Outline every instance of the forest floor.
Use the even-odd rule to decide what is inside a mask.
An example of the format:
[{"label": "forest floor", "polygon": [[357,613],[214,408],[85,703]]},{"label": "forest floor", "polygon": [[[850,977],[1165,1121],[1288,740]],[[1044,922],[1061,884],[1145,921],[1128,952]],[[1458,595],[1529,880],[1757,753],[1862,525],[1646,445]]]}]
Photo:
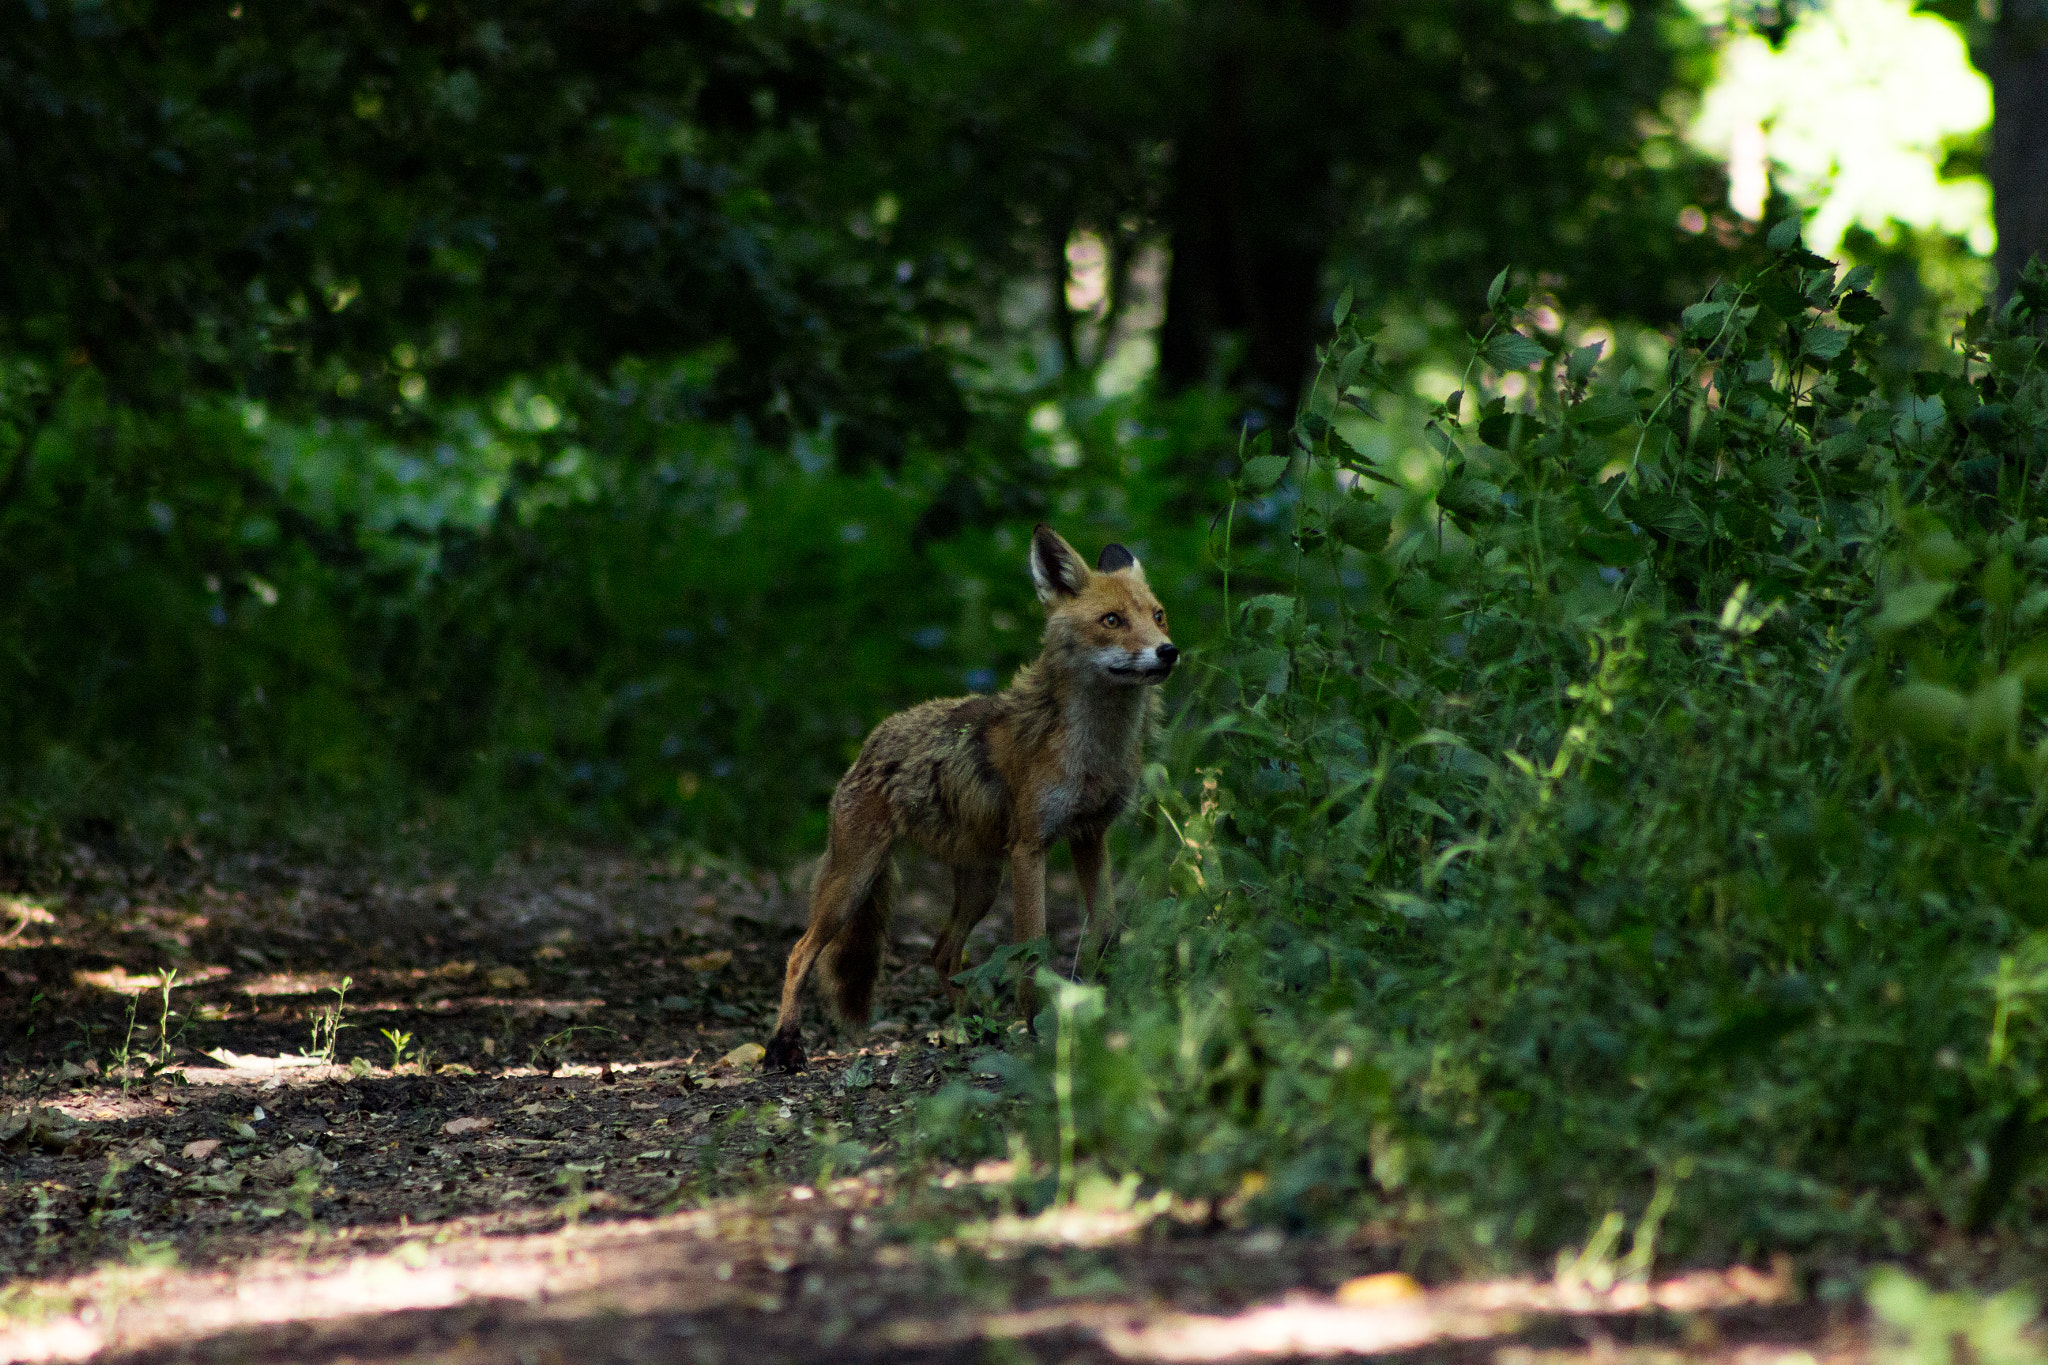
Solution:
[{"label": "forest floor", "polygon": [[807,1072],[761,1075],[756,1063],[803,907],[782,882],[692,862],[553,853],[503,860],[490,876],[419,878],[177,848],[143,865],[79,845],[20,870],[0,909],[0,1361],[635,1362],[1098,1362],[1379,1358],[1408,1362],[1825,1361],[1867,1358],[1866,1332],[1851,1306],[1802,1299],[1796,1272],[1729,1267],[1601,1290],[1565,1277],[1419,1283],[1398,1246],[1234,1227],[1210,1210],[1095,1185],[1072,1205],[1029,1216],[1011,1198],[1014,1163],[938,1169],[906,1150],[915,1102],[947,1081],[973,1078],[973,1053],[920,960],[942,907],[922,886],[907,895],[873,1032],[832,1042],[812,1011]]}]

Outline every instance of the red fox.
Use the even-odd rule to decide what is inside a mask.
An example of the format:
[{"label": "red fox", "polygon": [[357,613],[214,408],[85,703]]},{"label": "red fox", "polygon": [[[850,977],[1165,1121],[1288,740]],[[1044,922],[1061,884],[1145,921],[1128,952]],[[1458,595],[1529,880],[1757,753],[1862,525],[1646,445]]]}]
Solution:
[{"label": "red fox", "polygon": [[[954,909],[929,958],[947,984],[962,969],[964,940],[993,904],[1005,863],[1013,876],[1013,941],[1025,943],[1044,933],[1045,851],[1062,840],[1071,850],[1088,922],[1099,924],[1098,901],[1107,901],[1106,830],[1130,800],[1139,777],[1142,747],[1158,705],[1151,687],[1169,677],[1179,653],[1167,635],[1167,618],[1134,555],[1117,543],[1104,548],[1094,570],[1050,527],[1041,523],[1033,531],[1028,561],[1036,592],[1048,613],[1041,654],[1001,694],[929,701],[885,719],[871,733],[831,799],[827,848],[814,882],[808,927],[789,954],[775,1032],[767,1045],[764,1066],[801,1069],[800,990],[815,963],[841,1019],[864,1024],[869,1012],[894,891],[893,846],[907,840],[953,868]],[[1019,1003],[1029,1012],[1029,982]]]}]

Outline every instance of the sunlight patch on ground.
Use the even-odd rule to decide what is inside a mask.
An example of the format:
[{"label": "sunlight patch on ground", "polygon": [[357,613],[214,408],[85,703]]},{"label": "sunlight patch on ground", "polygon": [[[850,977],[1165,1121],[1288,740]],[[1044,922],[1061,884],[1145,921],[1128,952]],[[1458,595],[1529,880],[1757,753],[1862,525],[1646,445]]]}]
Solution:
[{"label": "sunlight patch on ground", "polygon": [[[1965,236],[1974,252],[1988,256],[1994,246],[1989,186],[1980,176],[1943,182],[1939,175],[1944,143],[1982,130],[1992,115],[1988,83],[1971,65],[1961,35],[1942,19],[1915,13],[1909,0],[1829,0],[1804,13],[1779,51],[1751,32],[1730,37],[1719,54],[1719,71],[1689,135],[1697,145],[1729,161],[1732,206],[1752,221],[1763,213],[1764,167],[1793,199],[1814,209],[1805,238],[1820,253],[1834,252],[1850,225],[1862,225],[1884,238],[1893,221]],[[1711,22],[1726,22],[1726,0],[1694,0],[1694,9]]]},{"label": "sunlight patch on ground", "polygon": [[124,995],[134,995],[161,989],[164,983],[164,975],[160,971],[131,975],[125,967],[117,966],[111,969],[95,971],[85,970],[73,972],[73,980],[77,984]]},{"label": "sunlight patch on ground", "polygon": [[[0,946],[15,946],[29,925],[55,926],[56,918],[44,903],[11,896],[0,896],[0,919],[11,920],[11,924],[0,930]],[[44,939],[37,937],[25,942],[20,942],[18,946],[42,946]]]},{"label": "sunlight patch on ground", "polygon": [[[76,1312],[42,1323],[12,1328],[0,1322],[0,1361],[82,1360],[115,1343],[131,1347],[149,1342],[198,1338],[229,1328],[448,1306],[478,1298],[533,1299],[550,1281],[558,1292],[580,1277],[572,1267],[556,1267],[541,1259],[508,1255],[459,1266],[442,1263],[424,1240],[404,1242],[391,1254],[355,1258],[338,1265],[306,1271],[282,1260],[230,1276],[172,1272],[140,1273],[123,1269],[103,1271],[45,1291],[46,1298],[78,1303]],[[153,1301],[145,1312],[123,1311],[145,1294]]]},{"label": "sunlight patch on ground", "polygon": [[239,992],[252,997],[309,995],[340,989],[345,974],[337,972],[279,972],[253,977],[245,980],[236,987]]},{"label": "sunlight patch on ground", "polygon": [[[1324,1296],[1301,1295],[1227,1314],[1180,1313],[1143,1305],[1107,1301],[902,1323],[883,1334],[891,1344],[904,1348],[927,1348],[990,1339],[1020,1339],[1061,1332],[1087,1333],[1119,1359],[1149,1362],[1219,1362],[1275,1358],[1344,1356],[1517,1336],[1535,1319],[1604,1319],[1594,1336],[1605,1338],[1618,1315],[1696,1314],[1785,1304],[1792,1296],[1789,1276],[1735,1269],[1699,1272],[1651,1285],[1626,1285],[1598,1294],[1576,1285],[1524,1280],[1476,1281],[1424,1292],[1410,1282],[1398,1292]],[[1370,1276],[1371,1281],[1406,1280],[1400,1276]]]},{"label": "sunlight patch on ground", "polygon": [[837,1182],[822,1196],[807,1187],[790,1202],[813,1216],[802,1223],[785,1211],[773,1218],[754,1200],[725,1200],[705,1208],[639,1220],[562,1228],[548,1232],[494,1236],[444,1225],[426,1234],[403,1225],[363,1226],[318,1244],[320,1258],[308,1263],[307,1251],[269,1255],[231,1269],[211,1271],[110,1266],[68,1279],[17,1284],[0,1304],[0,1362],[86,1359],[102,1351],[200,1342],[235,1329],[444,1308],[484,1300],[526,1305],[544,1317],[567,1318],[627,1310],[697,1313],[735,1302],[769,1310],[781,1303],[734,1279],[736,1262],[787,1268],[816,1244],[812,1223],[873,1202],[874,1186],[857,1178]]}]

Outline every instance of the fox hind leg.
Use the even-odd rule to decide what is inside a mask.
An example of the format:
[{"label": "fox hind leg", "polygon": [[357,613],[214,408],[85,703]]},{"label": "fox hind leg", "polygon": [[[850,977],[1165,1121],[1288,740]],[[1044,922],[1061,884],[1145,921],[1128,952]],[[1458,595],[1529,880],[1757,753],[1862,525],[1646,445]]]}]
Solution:
[{"label": "fox hind leg", "polygon": [[874,987],[879,976],[896,886],[896,868],[887,857],[837,936],[822,949],[815,965],[824,989],[839,1019],[850,1025],[864,1025],[871,1012]]},{"label": "fox hind leg", "polygon": [[[764,1064],[768,1069],[797,1070],[805,1061],[800,1041],[801,987],[819,955],[849,928],[849,921],[869,903],[870,895],[889,858],[892,843],[886,832],[887,808],[840,810],[835,800],[834,819],[825,857],[814,883],[808,927],[789,953],[775,1030],[767,1046]],[[879,796],[868,804],[879,805]]]},{"label": "fox hind leg", "polygon": [[949,999],[957,1009],[962,993],[952,980],[964,967],[964,944],[967,937],[992,907],[998,893],[1002,869],[1000,864],[967,864],[954,867],[954,905],[947,923],[932,951],[929,960],[939,973]]}]

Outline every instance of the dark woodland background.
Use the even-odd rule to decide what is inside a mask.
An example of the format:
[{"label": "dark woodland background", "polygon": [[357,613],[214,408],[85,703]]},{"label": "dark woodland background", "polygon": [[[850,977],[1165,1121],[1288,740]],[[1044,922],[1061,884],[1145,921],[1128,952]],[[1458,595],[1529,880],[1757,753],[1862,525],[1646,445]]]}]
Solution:
[{"label": "dark woodland background", "polygon": [[[205,5],[8,0],[0,31],[0,875],[28,877],[51,847],[288,846],[338,859],[403,847],[475,866],[530,838],[700,849],[787,869],[821,843],[823,796],[877,718],[920,697],[998,687],[1037,645],[1023,538],[1043,518],[1088,552],[1116,538],[1142,556],[1192,658],[1125,854],[1132,919],[1106,978],[1060,1006],[1085,1046],[1081,1150],[1177,1188],[1231,1191],[1289,1223],[1424,1207],[1478,1250],[1559,1246],[1610,1208],[1701,1253],[2030,1225],[2048,1127],[2036,1009],[2048,989],[2040,685],[2048,682],[2048,413],[2038,345],[2048,286],[2025,262],[2048,245],[2048,23],[2035,2],[1955,9],[1997,99],[1993,129],[1952,159],[1992,178],[2000,248],[1988,267],[1936,233],[1852,234],[1839,264],[1808,253],[1782,196],[1755,225],[1728,211],[1725,172],[1682,138],[1717,36],[1681,3],[1618,3],[1587,19],[1521,0],[1197,0]],[[997,1141],[973,1097],[932,1110],[934,1144]],[[1734,19],[1782,40],[1801,12],[1764,5]],[[1012,1098],[1040,1095],[1047,1061],[1017,1059]]]}]

